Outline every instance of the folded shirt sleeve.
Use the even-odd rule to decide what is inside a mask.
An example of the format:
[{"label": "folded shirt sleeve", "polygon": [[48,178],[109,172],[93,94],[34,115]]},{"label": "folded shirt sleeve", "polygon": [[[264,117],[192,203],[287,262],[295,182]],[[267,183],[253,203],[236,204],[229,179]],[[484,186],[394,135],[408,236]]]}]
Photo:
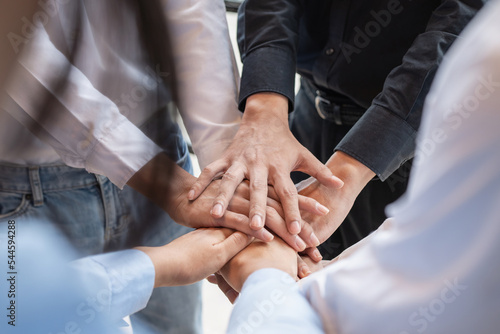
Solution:
[{"label": "folded shirt sleeve", "polygon": [[178,80],[180,100],[179,110],[189,135],[201,168],[220,157],[232,140],[238,129],[242,116],[237,107],[237,99],[239,79],[239,75],[228,31],[224,1],[220,0],[183,1],[165,1],[166,12],[170,27]]},{"label": "folded shirt sleeve", "polygon": [[[54,46],[45,30],[38,30],[36,37],[27,45],[24,53],[19,57],[6,88],[6,95],[3,99],[3,108],[38,137],[53,147],[65,163],[72,167],[83,168],[90,172],[107,176],[113,183],[122,188],[133,174],[157,154],[161,152],[161,148],[154,143],[136,126],[120,113],[116,104],[97,90],[82,72],[70,64],[67,58]],[[62,90],[56,91],[62,79],[59,74],[69,68]],[[50,109],[44,109],[46,101],[50,101]]]},{"label": "folded shirt sleeve", "polygon": [[371,105],[363,116],[341,141],[336,149],[344,152],[354,157],[376,173],[383,182],[395,171],[408,160],[414,157],[416,146],[416,138],[422,116],[424,101],[429,91],[437,70],[451,45],[455,42],[461,32],[483,6],[485,0],[444,0],[434,11],[427,23],[426,29],[415,40],[404,56],[401,64],[393,69],[385,80],[382,91],[376,96]]},{"label": "folded shirt sleeve", "polygon": [[300,290],[294,279],[286,273],[276,269],[266,268],[255,272],[248,277],[233,310],[228,327],[227,333],[304,333],[324,333],[320,318]]},{"label": "folded shirt sleeve", "polygon": [[153,264],[149,257],[144,253],[138,250],[127,250],[110,253],[87,257],[72,262],[70,265],[82,282],[85,282],[87,295],[97,301],[101,311],[106,313],[112,322],[116,322],[124,317],[132,314],[146,307],[154,287],[155,271]]}]

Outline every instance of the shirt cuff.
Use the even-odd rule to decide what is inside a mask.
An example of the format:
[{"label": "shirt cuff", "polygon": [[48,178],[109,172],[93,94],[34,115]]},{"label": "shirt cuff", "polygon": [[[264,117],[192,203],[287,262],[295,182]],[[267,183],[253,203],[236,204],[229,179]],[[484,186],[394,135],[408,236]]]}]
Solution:
[{"label": "shirt cuff", "polygon": [[141,310],[146,306],[151,296],[154,287],[155,271],[154,266],[151,260],[144,252],[137,250],[126,250],[122,251],[98,255],[86,258],[81,260],[90,261],[100,266],[107,282],[107,286],[100,287],[99,294],[105,289],[109,289],[109,301],[108,308],[110,315],[112,321],[116,321],[126,316]]},{"label": "shirt cuff", "polygon": [[122,189],[131,177],[148,162],[163,150],[157,145],[138,128],[123,117],[123,121],[107,133],[105,137],[101,138],[87,157],[85,161],[85,167],[87,171],[97,174],[104,175],[110,179],[116,186]]},{"label": "shirt cuff", "polygon": [[415,148],[415,140],[417,131],[410,126],[406,121],[390,111],[380,106],[372,105],[341,141],[335,149],[346,153],[359,161],[376,173],[381,180],[384,181],[405,162],[413,157]]},{"label": "shirt cuff", "polygon": [[[288,274],[283,271],[277,269],[271,268],[266,268],[255,271],[251,274],[247,279],[243,285],[241,292],[242,295],[247,290],[251,290],[255,286],[260,284],[260,285],[264,286],[264,281],[268,281],[270,283],[275,286],[292,287],[296,286],[296,281]],[[269,284],[265,284],[266,288],[270,286]]]},{"label": "shirt cuff", "polygon": [[228,334],[250,332],[271,334],[278,333],[324,333],[320,317],[311,306],[305,297],[299,290],[299,286],[289,274],[276,269],[268,268],[256,271],[249,276],[244,284],[240,295],[233,310],[228,327]]},{"label": "shirt cuff", "polygon": [[[284,50],[272,47],[262,47],[253,51],[244,58],[238,107],[242,111],[244,111],[247,97],[260,92],[272,92],[281,94],[288,98],[289,102],[289,112],[293,111],[294,105],[295,62],[294,57]],[[280,63],[280,67],[275,65]]]}]

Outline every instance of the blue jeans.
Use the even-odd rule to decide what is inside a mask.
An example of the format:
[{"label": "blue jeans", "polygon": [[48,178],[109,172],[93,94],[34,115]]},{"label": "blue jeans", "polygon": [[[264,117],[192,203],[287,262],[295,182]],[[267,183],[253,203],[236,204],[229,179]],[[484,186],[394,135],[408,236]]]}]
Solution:
[{"label": "blue jeans", "polygon": [[[24,220],[50,221],[57,225],[68,238],[77,251],[79,256],[83,256],[133,247],[138,245],[153,246],[163,245],[192,230],[177,224],[162,210],[143,196],[127,186],[122,190],[116,187],[105,177],[89,173],[82,169],[72,168],[64,165],[50,166],[22,166],[0,165],[0,225],[7,224],[8,220],[15,219],[18,225],[22,225]],[[187,286],[162,288],[155,289],[147,307],[131,317],[133,325],[136,318],[149,326],[154,333],[201,333],[201,283]],[[177,156],[178,165],[191,172],[192,166],[186,146],[178,132],[169,132],[168,142],[176,144],[167,146],[171,157]]]}]

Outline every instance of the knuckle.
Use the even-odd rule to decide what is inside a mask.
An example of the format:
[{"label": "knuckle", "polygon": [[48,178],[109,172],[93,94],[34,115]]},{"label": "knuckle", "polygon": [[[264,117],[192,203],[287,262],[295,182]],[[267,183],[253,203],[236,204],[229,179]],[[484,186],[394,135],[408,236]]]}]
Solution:
[{"label": "knuckle", "polygon": [[250,206],[250,216],[252,216],[256,214],[263,216],[264,210],[262,210],[262,207],[258,204],[254,204]]},{"label": "knuckle", "polygon": [[243,224],[245,224],[247,220],[243,215],[236,215],[233,220],[236,228],[239,227],[243,226]]},{"label": "knuckle", "polygon": [[228,171],[226,171],[223,175],[222,179],[224,180],[222,181],[237,181],[237,176],[234,172]]},{"label": "knuckle", "polygon": [[268,186],[267,181],[261,179],[257,179],[252,181],[250,186],[251,190],[260,190],[267,189]]},{"label": "knuckle", "polygon": [[250,148],[246,150],[243,155],[244,159],[249,163],[255,164],[256,163],[259,161],[258,157],[258,153],[256,149],[254,148]]},{"label": "knuckle", "polygon": [[296,197],[297,195],[297,191],[295,187],[284,187],[281,191],[281,196],[285,198],[286,199],[291,199]]},{"label": "knuckle", "polygon": [[246,235],[242,233],[236,232],[234,234],[233,232],[232,239],[233,237],[232,242],[236,245],[240,245],[246,243],[247,239]]},{"label": "knuckle", "polygon": [[230,196],[225,192],[220,192],[217,196],[214,202],[222,205],[225,207],[228,201],[228,199]]},{"label": "knuckle", "polygon": [[278,212],[273,208],[268,206],[267,208],[266,206],[266,215],[269,217],[275,218],[278,214]]},{"label": "knuckle", "polygon": [[215,169],[210,165],[209,165],[204,168],[203,167],[202,174],[206,174],[211,175],[215,173]]}]

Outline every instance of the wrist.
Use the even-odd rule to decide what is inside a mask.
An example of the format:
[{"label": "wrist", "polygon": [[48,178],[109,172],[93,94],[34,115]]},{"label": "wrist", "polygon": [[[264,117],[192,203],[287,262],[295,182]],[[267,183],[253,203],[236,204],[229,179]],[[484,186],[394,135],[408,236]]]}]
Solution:
[{"label": "wrist", "polygon": [[155,272],[154,288],[160,287],[169,286],[169,281],[166,274],[173,265],[167,263],[170,257],[166,257],[159,251],[158,247],[148,247],[142,246],[140,247],[135,247],[134,249],[141,251],[147,255],[150,259],[153,265]]},{"label": "wrist", "polygon": [[288,124],[288,99],[281,94],[269,92],[263,92],[254,94],[247,98],[245,110],[242,120],[242,127],[248,123],[252,123],[256,121],[266,121],[270,118],[274,118]]},{"label": "wrist", "polygon": [[144,195],[167,212],[170,213],[176,202],[183,194],[187,194],[191,185],[195,182],[196,178],[176,164],[164,153],[160,153],[151,160],[145,165],[131,178],[127,184]]},{"label": "wrist", "polygon": [[341,151],[336,151],[325,165],[331,170],[333,174],[341,179],[345,184],[343,188],[345,191],[350,190],[359,193],[376,174],[361,162],[347,154]]}]

